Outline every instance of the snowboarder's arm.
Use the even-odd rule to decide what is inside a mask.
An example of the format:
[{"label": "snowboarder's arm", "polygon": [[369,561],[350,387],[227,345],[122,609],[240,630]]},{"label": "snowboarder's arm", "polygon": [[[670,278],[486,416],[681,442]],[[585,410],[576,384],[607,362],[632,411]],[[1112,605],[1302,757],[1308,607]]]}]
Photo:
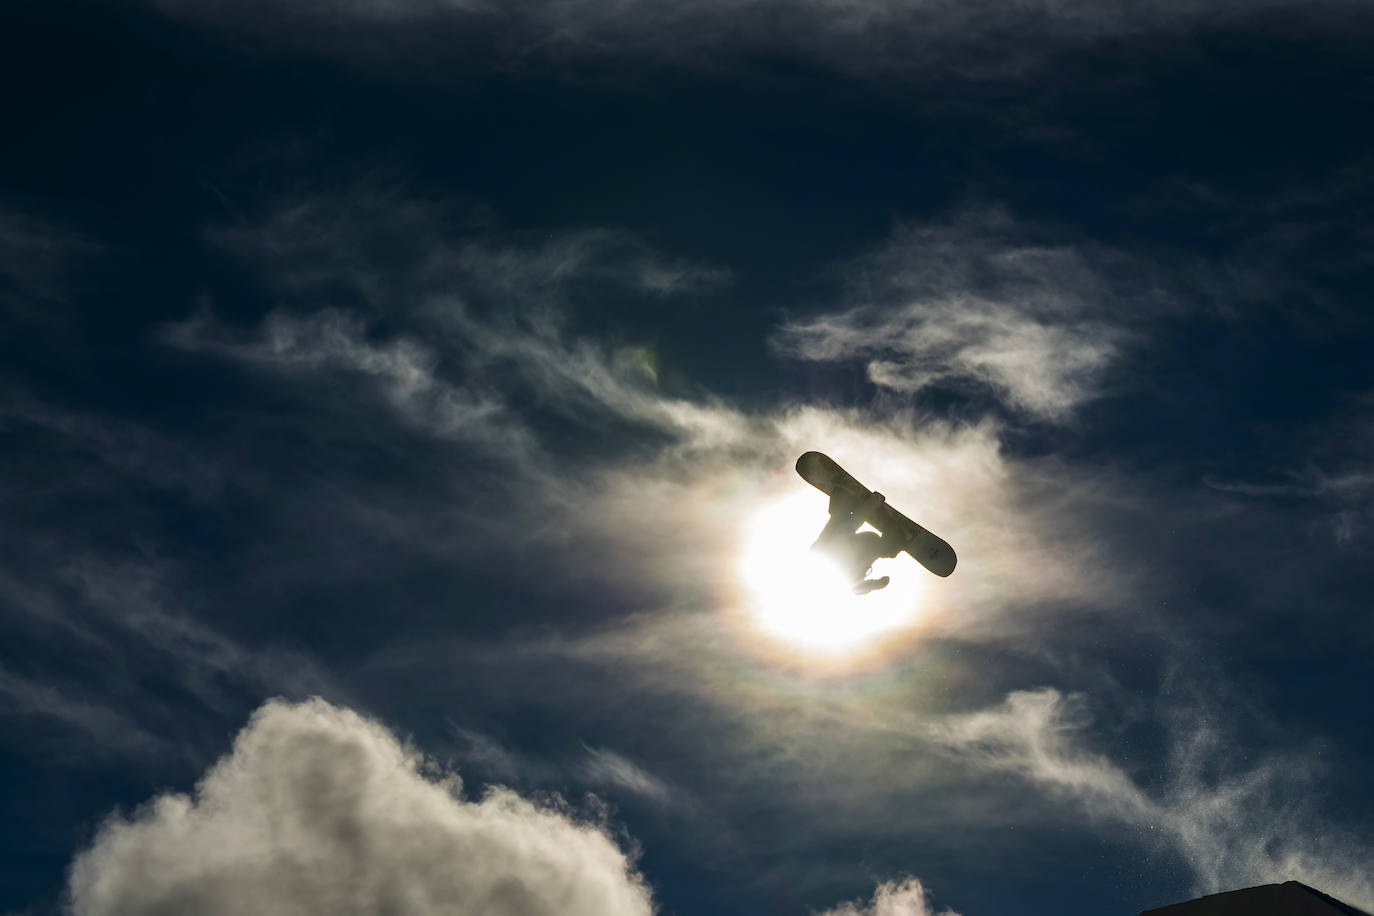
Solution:
[{"label": "snowboarder's arm", "polygon": [[833,543],[837,540],[844,540],[853,534],[861,522],[847,513],[843,513],[831,515],[813,546],[818,547]]},{"label": "snowboarder's arm", "polygon": [[858,501],[852,493],[839,487],[831,491],[828,507],[828,512],[832,519],[851,516],[857,506]]}]

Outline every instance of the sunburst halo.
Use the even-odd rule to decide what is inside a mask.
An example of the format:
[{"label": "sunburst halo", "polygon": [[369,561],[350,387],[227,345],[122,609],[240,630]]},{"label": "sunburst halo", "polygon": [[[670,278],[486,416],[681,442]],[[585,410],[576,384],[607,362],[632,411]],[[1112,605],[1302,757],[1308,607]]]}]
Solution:
[{"label": "sunburst halo", "polygon": [[827,558],[808,549],[826,520],[824,496],[813,491],[800,489],[761,510],[748,521],[739,568],[753,618],[762,631],[797,648],[819,653],[844,653],[864,646],[886,634],[912,625],[919,618],[923,585],[922,580],[902,557],[878,560],[873,569],[874,576],[890,575],[893,581],[886,589],[856,597],[841,571]]}]

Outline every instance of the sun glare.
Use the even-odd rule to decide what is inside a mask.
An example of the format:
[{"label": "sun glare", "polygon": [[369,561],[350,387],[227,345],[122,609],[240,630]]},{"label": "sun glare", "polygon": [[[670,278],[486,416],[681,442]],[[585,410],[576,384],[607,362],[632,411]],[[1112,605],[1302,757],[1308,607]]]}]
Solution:
[{"label": "sun glare", "polygon": [[890,575],[893,581],[886,589],[855,597],[840,570],[823,556],[808,549],[826,520],[826,497],[803,489],[760,511],[751,520],[745,536],[740,573],[751,603],[751,610],[760,628],[773,636],[810,651],[836,653],[858,648],[883,634],[912,624],[918,615],[922,588],[920,570],[902,557],[879,560],[874,566],[872,576]]}]

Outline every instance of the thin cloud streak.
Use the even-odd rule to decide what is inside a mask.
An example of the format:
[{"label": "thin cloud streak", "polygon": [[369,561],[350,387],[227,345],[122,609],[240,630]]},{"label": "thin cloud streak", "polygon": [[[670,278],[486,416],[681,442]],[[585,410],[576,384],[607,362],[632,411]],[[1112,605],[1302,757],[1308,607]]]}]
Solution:
[{"label": "thin cloud streak", "polygon": [[[1056,53],[1109,41],[1140,40],[1249,23],[1299,9],[1310,17],[1315,6],[1286,0],[1186,0],[1169,4],[1142,4],[1116,0],[1046,0],[1031,4],[992,0],[956,3],[943,0],[848,2],[837,0],[629,0],[611,5],[593,0],[529,0],[501,4],[480,0],[324,0],[296,10],[289,20],[264,15],[262,0],[152,0],[166,12],[256,34],[262,41],[281,42],[365,60],[386,54],[348,34],[347,28],[385,30],[414,54],[434,53],[426,39],[436,31],[452,30],[458,39],[480,34],[511,60],[645,58],[682,65],[718,66],[724,58],[760,50],[788,54],[848,72],[871,76],[940,73],[976,78],[1017,78],[1044,64]],[[1314,9],[1336,17],[1361,11],[1359,0],[1325,0]],[[264,30],[263,21],[272,21],[274,33]]]},{"label": "thin cloud streak", "polygon": [[[188,571],[162,552],[154,537],[105,539],[83,510],[60,517],[56,525],[39,522],[59,487],[98,507],[123,506],[147,493],[204,507],[223,489],[220,462],[130,423],[106,422],[30,400],[12,400],[0,407],[0,420],[38,429],[38,454],[59,456],[49,479],[37,475],[31,486],[8,493],[6,525],[0,525],[0,612],[7,626],[14,655],[2,689],[13,698],[12,712],[61,726],[61,736],[33,744],[64,760],[103,746],[172,760],[193,757],[195,749],[179,740],[166,720],[170,707],[160,689],[170,682],[197,704],[199,713],[235,708],[238,690],[305,696],[313,692],[340,693],[320,667],[303,652],[272,645],[247,645],[228,636],[193,605],[187,590]],[[56,642],[69,647],[68,663],[37,676],[31,668],[31,648]],[[141,675],[142,664],[159,672],[153,680]]]},{"label": "thin cloud streak", "polygon": [[630,758],[609,748],[582,745],[577,757],[557,759],[524,755],[481,732],[455,725],[450,728],[459,745],[448,756],[482,777],[486,783],[521,790],[557,788],[580,783],[610,800],[630,798],[662,807],[684,808],[691,807],[683,790],[673,786]]},{"label": "thin cloud streak", "polygon": [[1210,893],[1261,883],[1298,879],[1363,908],[1374,906],[1374,883],[1366,874],[1371,848],[1358,838],[1345,835],[1322,822],[1303,801],[1319,783],[1308,754],[1272,757],[1243,770],[1236,768],[1223,734],[1196,713],[1172,721],[1172,751],[1163,788],[1152,794],[1118,764],[1084,746],[1091,719],[1086,697],[1046,689],[1012,692],[1000,706],[948,719],[925,727],[925,733],[958,754],[960,760],[988,771],[1012,771],[1054,798],[1074,801],[1095,821],[1130,827],[1146,844],[1160,843],[1179,852],[1195,874],[1198,893]]},{"label": "thin cloud streak", "polygon": [[602,227],[535,235],[514,234],[504,239],[478,216],[448,213],[394,191],[363,184],[336,194],[306,195],[273,209],[257,220],[213,227],[205,232],[208,241],[248,266],[286,298],[321,296],[347,283],[349,298],[379,312],[412,309],[419,301],[447,289],[463,291],[464,296],[484,303],[551,301],[565,294],[571,285],[597,281],[659,297],[681,297],[728,286],[733,280],[728,270],[662,254],[631,233]]},{"label": "thin cloud streak", "polygon": [[1303,466],[1279,471],[1267,483],[1204,477],[1204,483],[1214,490],[1246,498],[1268,500],[1296,500],[1314,505],[1327,531],[1340,547],[1357,550],[1368,550],[1370,529],[1374,526],[1374,464],[1370,457],[1374,452],[1374,424],[1367,419],[1369,398],[1366,394],[1357,410],[1356,418],[1342,416],[1338,423],[1318,431],[1312,455]]},{"label": "thin cloud streak", "polygon": [[73,761],[90,760],[92,749],[143,758],[175,754],[175,747],[171,741],[147,730],[118,710],[93,699],[75,695],[59,686],[22,677],[0,666],[0,708],[9,720],[42,719],[56,724],[76,739],[63,741],[58,755]]},{"label": "thin cloud streak", "polygon": [[333,309],[306,316],[273,313],[265,319],[260,334],[242,339],[204,313],[165,329],[165,339],[171,344],[191,351],[206,351],[286,373],[343,371],[374,380],[385,401],[406,419],[431,434],[483,445],[498,452],[519,454],[529,447],[527,432],[503,415],[502,405],[482,393],[445,382],[435,372],[436,356],[431,348],[405,336],[381,344],[366,341],[364,324],[356,317]]},{"label": "thin cloud streak", "polygon": [[62,226],[0,204],[0,303],[29,318],[43,319],[42,309],[62,301],[69,292],[73,264],[83,260],[88,262],[108,254],[107,249]]},{"label": "thin cloud streak", "polygon": [[618,789],[658,804],[667,804],[673,801],[675,794],[667,784],[631,760],[609,749],[588,747],[586,751],[587,756],[583,766],[583,774],[590,782]]}]

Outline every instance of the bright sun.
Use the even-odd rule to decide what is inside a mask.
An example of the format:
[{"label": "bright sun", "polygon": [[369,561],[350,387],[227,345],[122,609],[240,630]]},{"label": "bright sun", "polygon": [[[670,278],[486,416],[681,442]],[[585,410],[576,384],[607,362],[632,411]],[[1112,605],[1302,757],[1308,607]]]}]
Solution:
[{"label": "bright sun", "polygon": [[836,653],[854,649],[885,633],[910,625],[917,617],[924,587],[919,568],[900,557],[876,561],[872,576],[891,575],[892,582],[886,589],[855,597],[840,570],[821,555],[808,550],[826,520],[826,500],[822,494],[801,490],[763,509],[752,518],[746,531],[740,573],[751,600],[751,609],[760,627],[774,636],[808,650]]}]

